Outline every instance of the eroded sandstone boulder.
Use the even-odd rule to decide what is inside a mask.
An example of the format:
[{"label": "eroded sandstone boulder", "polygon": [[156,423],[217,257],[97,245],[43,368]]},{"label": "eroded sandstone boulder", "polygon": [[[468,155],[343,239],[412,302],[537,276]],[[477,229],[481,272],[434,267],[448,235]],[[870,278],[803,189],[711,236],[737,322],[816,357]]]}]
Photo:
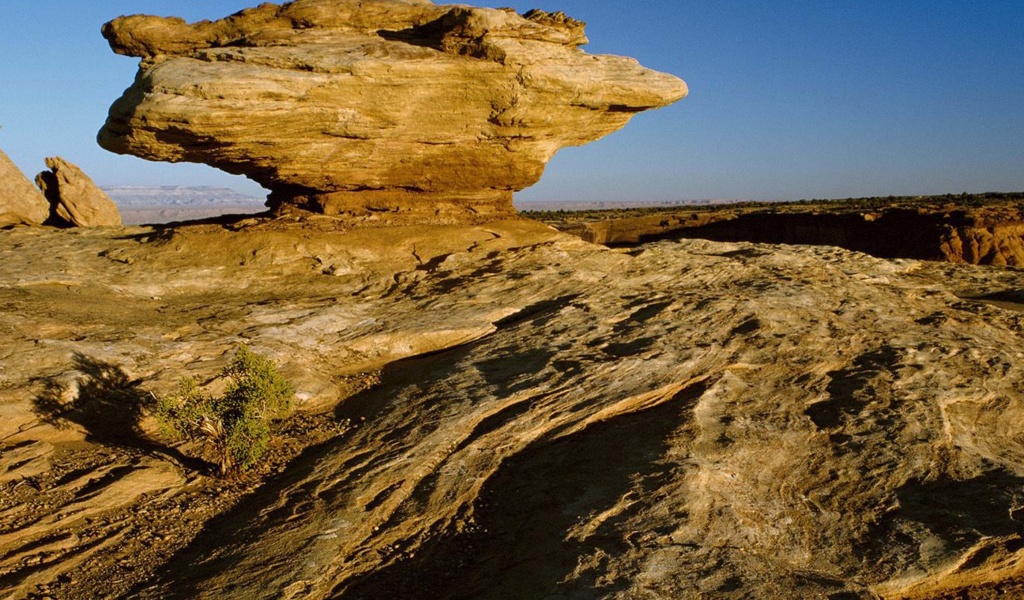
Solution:
[{"label": "eroded sandstone boulder", "polygon": [[25,176],[10,159],[6,154],[0,151],[0,228],[12,225],[38,225],[43,223],[49,215],[49,205],[42,194]]},{"label": "eroded sandstone boulder", "polygon": [[253,179],[271,190],[271,207],[296,206],[332,214],[387,210],[417,211],[424,214],[489,215],[512,213],[511,194],[538,181],[548,160],[562,147],[586,144],[623,127],[635,113],[673,103],[688,93],[684,81],[644,68],[631,58],[588,55],[578,47],[586,42],[584,24],[558,13],[436,5],[428,0],[299,0],[282,5],[264,4],[215,22],[188,24],[180,19],[137,15],[113,20],[102,29],[115,52],[143,58],[137,80],[113,106],[98,141],[107,150],[153,160],[200,162]]},{"label": "eroded sandstone boulder", "polygon": [[95,226],[120,226],[122,222],[117,206],[80,168],[60,157],[50,157],[45,160],[49,170],[39,173],[36,178],[36,182],[51,206],[52,222],[60,226],[82,227]]}]

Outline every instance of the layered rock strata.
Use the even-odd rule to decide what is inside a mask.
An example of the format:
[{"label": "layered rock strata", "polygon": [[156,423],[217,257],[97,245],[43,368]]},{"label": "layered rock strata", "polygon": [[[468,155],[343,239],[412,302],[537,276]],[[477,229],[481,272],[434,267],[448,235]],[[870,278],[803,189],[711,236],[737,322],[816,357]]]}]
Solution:
[{"label": "layered rock strata", "polygon": [[[1024,590],[1024,449],[1019,424],[1024,416],[1024,310],[1019,269],[880,259],[831,247],[779,246],[687,240],[616,252],[519,220],[468,228],[357,229],[340,236],[331,218],[318,216],[298,225],[281,218],[264,224],[77,231],[22,228],[0,236],[0,522],[0,580],[10,596],[124,597],[135,583],[140,597],[343,598],[874,598],[1019,597]],[[240,341],[277,360],[297,390],[300,411],[326,410],[336,429],[331,441],[310,449],[198,534],[186,522],[211,518],[191,508],[230,485],[201,477],[152,448],[167,442],[134,420],[149,397],[171,392],[182,375],[213,379]],[[345,376],[385,365],[382,386],[346,398]]]},{"label": "layered rock strata", "polygon": [[299,0],[280,6],[267,3],[215,22],[188,24],[179,19],[144,16],[123,17],[105,25],[102,32],[115,52],[143,58],[135,83],[113,105],[98,142],[107,149],[152,160],[200,162],[249,177],[271,190],[269,204],[276,208],[295,206],[327,213],[410,211],[455,220],[512,213],[511,194],[535,183],[558,148],[588,143],[623,127],[637,112],[670,104],[686,95],[686,85],[676,77],[646,69],[627,57],[589,55],[578,48],[587,42],[583,24],[562,14],[437,5],[427,0]]},{"label": "layered rock strata", "polygon": [[39,173],[36,178],[36,183],[51,205],[51,222],[56,225],[65,227],[120,226],[122,222],[118,207],[79,167],[60,157],[48,157],[45,162],[49,170]]}]

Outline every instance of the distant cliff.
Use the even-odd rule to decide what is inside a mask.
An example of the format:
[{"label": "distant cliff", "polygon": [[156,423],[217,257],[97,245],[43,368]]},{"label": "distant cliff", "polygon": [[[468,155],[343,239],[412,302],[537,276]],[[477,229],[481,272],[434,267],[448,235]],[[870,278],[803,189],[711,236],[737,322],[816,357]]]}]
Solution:
[{"label": "distant cliff", "polygon": [[980,196],[948,196],[913,199],[874,199],[810,203],[767,204],[681,210],[593,212],[577,216],[548,213],[539,216],[561,230],[578,235],[586,241],[613,246],[628,246],[657,240],[686,238],[783,244],[832,245],[884,258],[911,258],[973,264],[1024,266],[1024,195],[989,194]]},{"label": "distant cliff", "polygon": [[[233,228],[213,225],[74,231],[29,227],[0,232],[0,328],[6,341],[0,358],[0,596],[9,597],[100,598],[475,598],[882,598],[886,600],[1024,597],[1024,444],[1019,429],[1024,417],[1024,326],[1019,269],[880,259],[827,246],[778,246],[693,240],[649,244],[628,252],[612,251],[523,219],[480,226],[337,229],[342,219],[317,215],[302,219],[247,219]],[[269,465],[228,482],[204,474],[204,465],[183,463],[145,414],[153,399],[172,392],[182,376],[215,380],[240,340],[276,360],[297,391],[295,418],[283,426]]]}]

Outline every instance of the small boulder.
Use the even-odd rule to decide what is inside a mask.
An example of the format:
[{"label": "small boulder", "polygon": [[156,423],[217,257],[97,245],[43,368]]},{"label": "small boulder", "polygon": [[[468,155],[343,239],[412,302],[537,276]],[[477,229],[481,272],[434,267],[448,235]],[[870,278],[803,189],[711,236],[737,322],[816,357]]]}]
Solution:
[{"label": "small boulder", "polygon": [[17,167],[6,154],[0,151],[0,227],[5,227],[13,225],[39,225],[46,221],[50,211],[48,202],[41,192],[37,189]]},{"label": "small boulder", "polygon": [[36,178],[36,182],[51,205],[51,224],[64,227],[120,226],[122,222],[117,206],[79,167],[59,157],[46,158],[46,165],[51,170],[41,172]]}]

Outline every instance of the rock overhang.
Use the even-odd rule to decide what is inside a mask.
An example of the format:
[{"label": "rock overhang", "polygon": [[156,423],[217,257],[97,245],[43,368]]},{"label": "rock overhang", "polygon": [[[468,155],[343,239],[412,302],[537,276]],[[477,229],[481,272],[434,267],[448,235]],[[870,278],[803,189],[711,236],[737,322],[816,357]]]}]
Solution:
[{"label": "rock overhang", "polygon": [[587,54],[578,47],[587,42],[583,23],[561,14],[534,10],[518,16],[513,10],[434,4],[426,0],[300,0],[282,5],[264,4],[221,19],[190,24],[180,19],[137,15],[115,19],[102,28],[114,52],[143,58],[137,80],[113,106],[98,139],[103,148],[152,160],[199,162],[251,178],[272,191],[269,202],[275,208],[296,206],[330,214],[372,211],[406,211],[450,215],[504,215],[512,213],[511,194],[537,182],[553,154],[562,147],[586,144],[621,128],[638,112],[671,104],[687,94],[686,84],[674,76],[647,69],[631,58]]}]

